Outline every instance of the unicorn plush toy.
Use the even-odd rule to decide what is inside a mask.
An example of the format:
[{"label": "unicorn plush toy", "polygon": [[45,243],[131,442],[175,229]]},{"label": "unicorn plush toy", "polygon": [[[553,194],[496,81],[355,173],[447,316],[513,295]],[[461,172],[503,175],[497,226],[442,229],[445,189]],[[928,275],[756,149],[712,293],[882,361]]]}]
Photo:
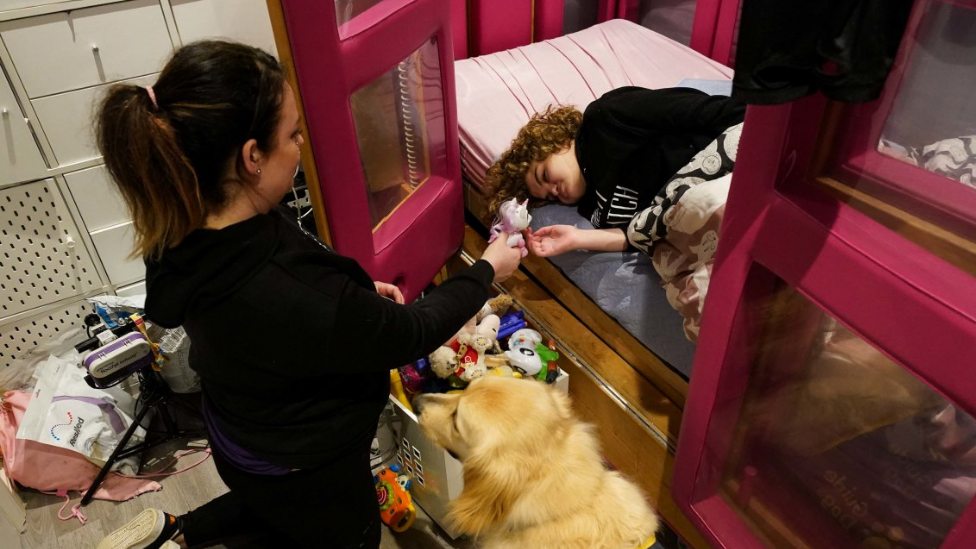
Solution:
[{"label": "unicorn plush toy", "polygon": [[509,234],[507,246],[520,248],[522,257],[528,254],[522,232],[530,225],[531,217],[528,212],[527,199],[520,204],[513,198],[501,204],[496,222],[492,227],[489,243],[493,242],[502,231]]}]

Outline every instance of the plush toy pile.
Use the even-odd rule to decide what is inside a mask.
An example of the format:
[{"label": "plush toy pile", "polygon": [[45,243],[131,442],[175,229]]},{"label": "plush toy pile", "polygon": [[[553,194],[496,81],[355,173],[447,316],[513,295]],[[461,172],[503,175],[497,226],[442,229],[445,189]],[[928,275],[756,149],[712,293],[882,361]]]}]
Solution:
[{"label": "plush toy pile", "polygon": [[445,392],[464,389],[473,379],[488,375],[522,378],[533,378],[550,383],[554,382],[559,374],[556,362],[559,356],[551,339],[546,344],[540,332],[527,328],[521,311],[508,313],[513,300],[504,295],[489,300],[479,312],[457,334],[427,357],[400,369],[399,378],[407,401],[415,394]]}]

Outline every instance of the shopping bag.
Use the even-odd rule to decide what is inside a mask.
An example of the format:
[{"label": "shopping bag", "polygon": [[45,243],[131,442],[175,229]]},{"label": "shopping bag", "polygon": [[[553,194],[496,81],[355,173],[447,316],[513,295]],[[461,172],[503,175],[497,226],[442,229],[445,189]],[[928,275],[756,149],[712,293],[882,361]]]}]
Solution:
[{"label": "shopping bag", "polygon": [[[75,352],[60,356],[50,356],[36,368],[37,379],[31,399],[17,433],[17,439],[31,440],[77,452],[98,466],[104,465],[133,421],[135,413],[136,400],[119,386],[105,390],[90,388],[84,380],[85,371],[79,366],[79,355]],[[132,456],[117,463],[113,470],[123,469],[133,473],[139,469],[138,457]],[[144,441],[146,434],[145,429],[138,427],[128,443],[134,445]]]}]

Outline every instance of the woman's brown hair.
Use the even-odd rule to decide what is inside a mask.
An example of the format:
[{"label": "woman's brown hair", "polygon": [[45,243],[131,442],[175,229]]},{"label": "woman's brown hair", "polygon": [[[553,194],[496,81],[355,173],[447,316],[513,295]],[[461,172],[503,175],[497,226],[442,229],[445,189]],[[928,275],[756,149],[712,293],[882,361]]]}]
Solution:
[{"label": "woman's brown hair", "polygon": [[203,226],[208,215],[219,211],[228,201],[228,183],[243,181],[242,146],[250,139],[255,139],[260,150],[271,152],[276,142],[274,135],[279,123],[285,79],[281,66],[272,56],[262,50],[241,44],[219,41],[202,41],[185,46],[174,53],[151,89],[125,84],[114,85],[99,106],[96,123],[97,142],[107,168],[130,210],[136,235],[135,256],[158,258],[162,251],[178,244],[191,232]]},{"label": "woman's brown hair", "polygon": [[582,113],[573,106],[550,106],[544,112],[533,115],[529,121],[519,132],[510,146],[490,168],[486,177],[489,198],[489,212],[496,216],[500,204],[514,197],[520,202],[529,198],[531,205],[541,205],[544,201],[529,196],[526,186],[525,176],[532,161],[543,161],[550,155],[568,147],[570,142],[574,139],[582,121]]}]

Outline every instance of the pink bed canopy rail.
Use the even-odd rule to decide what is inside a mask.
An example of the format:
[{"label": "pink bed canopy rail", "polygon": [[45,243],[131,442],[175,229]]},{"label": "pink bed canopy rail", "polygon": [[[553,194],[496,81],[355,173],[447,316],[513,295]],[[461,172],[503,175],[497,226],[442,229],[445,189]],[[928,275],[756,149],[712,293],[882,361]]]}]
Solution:
[{"label": "pink bed canopy rail", "polygon": [[[565,0],[469,0],[453,0],[452,5],[456,37],[468,35],[467,42],[455,38],[456,59],[493,53],[562,35]],[[695,17],[690,46],[697,51],[723,64],[731,66],[734,53],[735,33],[741,0],[696,0],[695,5]],[[597,22],[618,18],[638,22],[642,0],[598,0]],[[466,3],[468,12],[464,15]]]}]

